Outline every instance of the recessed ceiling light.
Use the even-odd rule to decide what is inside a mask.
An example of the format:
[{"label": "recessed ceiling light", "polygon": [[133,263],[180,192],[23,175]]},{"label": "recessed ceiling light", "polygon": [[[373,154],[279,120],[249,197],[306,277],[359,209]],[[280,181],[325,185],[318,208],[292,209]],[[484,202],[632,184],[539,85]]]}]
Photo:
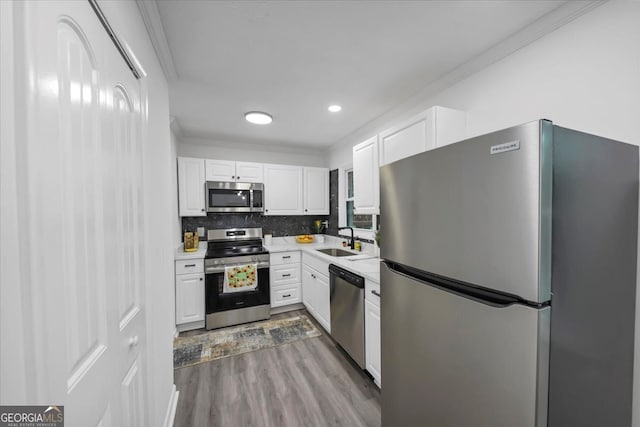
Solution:
[{"label": "recessed ceiling light", "polygon": [[332,112],[333,113],[340,112],[342,108],[340,105],[332,105],[328,107],[328,111]]},{"label": "recessed ceiling light", "polygon": [[273,121],[272,116],[266,113],[257,111],[253,111],[245,113],[245,119],[249,122],[254,124],[263,125],[269,124]]}]

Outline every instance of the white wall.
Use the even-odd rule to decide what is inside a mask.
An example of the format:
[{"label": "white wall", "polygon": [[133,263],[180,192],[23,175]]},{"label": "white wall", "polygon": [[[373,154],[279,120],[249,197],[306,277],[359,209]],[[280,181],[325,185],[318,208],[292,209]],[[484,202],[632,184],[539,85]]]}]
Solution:
[{"label": "white wall", "polygon": [[389,127],[394,123],[434,105],[441,105],[468,111],[468,137],[542,118],[550,119],[559,125],[636,144],[640,143],[640,48],[640,2],[608,2],[585,15],[434,96],[418,101],[396,120],[359,130],[357,134],[334,145],[328,153],[328,167],[341,166],[353,145]]},{"label": "white wall", "polygon": [[[640,145],[640,2],[620,1],[607,3],[496,63],[433,96],[420,101],[398,119],[406,118],[433,105],[440,105],[468,111],[468,137],[542,118],[550,119],[557,125]],[[352,146],[393,125],[391,120],[383,125],[362,129],[354,136],[335,144],[328,153],[328,167],[340,167],[351,153]],[[634,386],[634,427],[640,427],[640,310],[636,311],[636,356]],[[640,309],[640,290],[637,291],[637,305]]]},{"label": "white wall", "polygon": [[192,157],[253,162],[325,167],[325,151],[286,146],[280,146],[265,143],[265,145],[232,142],[214,141],[203,139],[181,137],[178,146],[178,155],[182,157]]},{"label": "white wall", "polygon": [[132,50],[148,75],[141,81],[143,94],[148,94],[147,114],[148,118],[144,148],[144,182],[145,234],[146,244],[145,259],[146,299],[145,303],[147,331],[146,344],[148,415],[149,426],[162,426],[174,396],[173,371],[173,336],[175,329],[174,252],[173,213],[177,212],[177,202],[172,192],[163,190],[168,188],[175,189],[175,162],[172,151],[169,127],[169,103],[167,82],[156,56],[135,2],[109,1],[99,1],[104,13],[117,34]]}]

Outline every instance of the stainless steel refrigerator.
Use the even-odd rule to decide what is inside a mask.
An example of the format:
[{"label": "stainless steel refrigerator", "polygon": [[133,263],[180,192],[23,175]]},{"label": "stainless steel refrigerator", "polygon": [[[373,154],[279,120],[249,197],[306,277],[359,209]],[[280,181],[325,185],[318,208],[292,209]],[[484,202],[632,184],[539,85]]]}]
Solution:
[{"label": "stainless steel refrigerator", "polygon": [[486,427],[573,426],[631,426],[638,215],[638,147],[555,126],[550,121],[541,120],[446,146],[381,167],[381,267],[382,426]]}]

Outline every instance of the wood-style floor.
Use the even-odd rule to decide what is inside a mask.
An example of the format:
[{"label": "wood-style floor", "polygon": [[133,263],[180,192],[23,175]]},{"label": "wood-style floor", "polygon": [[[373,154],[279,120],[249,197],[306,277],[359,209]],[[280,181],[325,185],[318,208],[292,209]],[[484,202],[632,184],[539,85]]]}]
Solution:
[{"label": "wood-style floor", "polygon": [[323,334],[318,337],[191,366],[175,370],[175,384],[180,392],[174,427],[209,426],[223,427],[268,426],[314,427],[327,426],[380,426],[380,391],[370,378],[353,363],[306,311],[300,310],[271,316],[277,318],[306,314]]}]

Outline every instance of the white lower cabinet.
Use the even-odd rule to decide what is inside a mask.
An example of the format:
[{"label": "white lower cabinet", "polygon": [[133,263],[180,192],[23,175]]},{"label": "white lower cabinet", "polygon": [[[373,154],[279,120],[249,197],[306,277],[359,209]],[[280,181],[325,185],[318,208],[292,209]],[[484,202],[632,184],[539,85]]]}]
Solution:
[{"label": "white lower cabinet", "polygon": [[271,307],[273,308],[285,306],[301,302],[300,251],[291,251],[290,252],[276,253],[270,254],[270,289]]},{"label": "white lower cabinet", "polygon": [[380,315],[380,299],[379,294],[380,288],[379,284],[367,280],[365,284],[365,351],[366,369],[373,377],[377,385],[381,388],[381,338]]},{"label": "white lower cabinet", "polygon": [[321,260],[308,254],[304,253],[302,258],[303,262],[302,269],[302,299],[304,304],[309,312],[322,326],[329,334],[331,330],[330,311],[330,285],[328,273],[328,267],[329,263]]},{"label": "white lower cabinet", "polygon": [[[185,331],[204,327],[205,313],[205,278],[204,271],[183,274],[176,274],[176,323],[178,331]],[[176,264],[183,264],[185,261],[176,261]],[[199,265],[202,261],[198,263],[196,259],[193,264]]]}]

